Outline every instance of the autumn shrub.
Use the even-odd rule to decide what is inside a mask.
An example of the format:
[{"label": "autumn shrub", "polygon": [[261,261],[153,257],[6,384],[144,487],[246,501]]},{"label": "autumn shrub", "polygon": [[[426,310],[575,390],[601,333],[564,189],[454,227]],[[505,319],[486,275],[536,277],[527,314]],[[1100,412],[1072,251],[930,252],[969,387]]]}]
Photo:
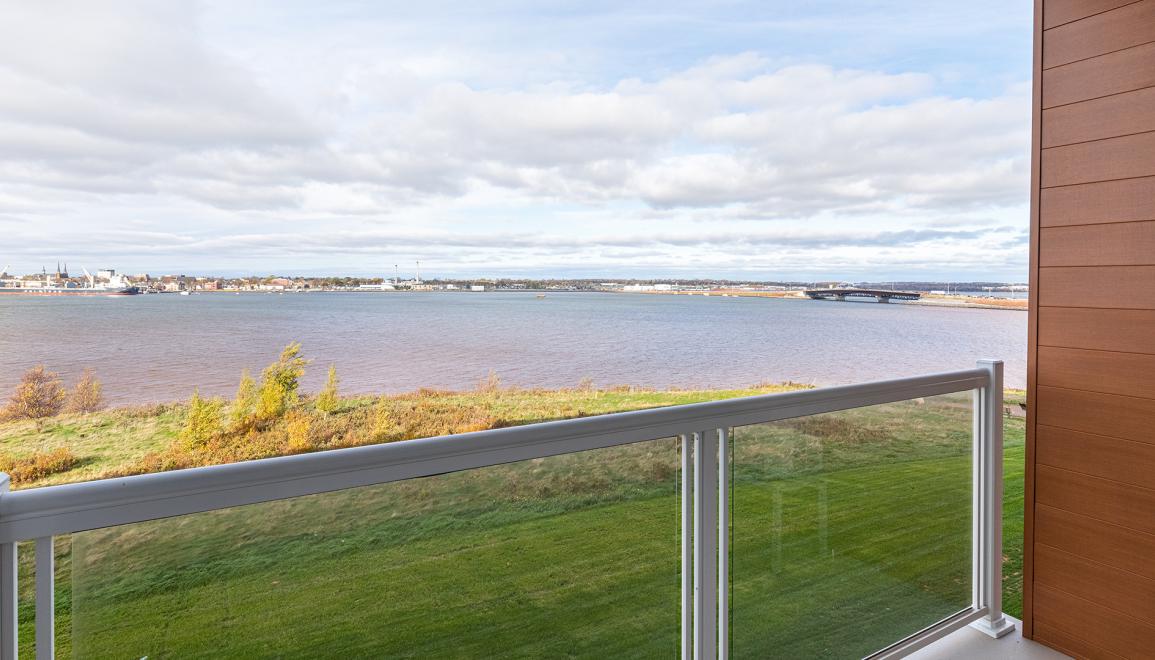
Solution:
[{"label": "autumn shrub", "polygon": [[213,440],[223,435],[222,412],[225,404],[220,398],[205,399],[199,396],[199,391],[195,391],[189,401],[185,424],[179,434],[179,438],[186,448],[193,449],[207,445]]},{"label": "autumn shrub", "polygon": [[477,391],[481,393],[491,394],[500,391],[502,383],[500,377],[492,370],[490,370],[487,376],[479,381],[477,388]]},{"label": "autumn shrub", "polygon": [[258,400],[258,394],[257,385],[246,368],[242,373],[241,379],[235,396],[229,410],[229,420],[230,430],[237,432],[246,431],[252,424],[256,415]]},{"label": "autumn shrub", "polygon": [[62,447],[53,450],[38,452],[26,457],[14,457],[6,455],[0,455],[0,471],[7,473],[10,477],[14,485],[24,485],[52,475],[68,471],[80,465],[80,460],[70,449]]},{"label": "autumn shrub", "polygon": [[301,344],[294,342],[284,348],[278,360],[267,367],[262,374],[262,380],[258,393],[256,419],[267,424],[279,418],[299,401],[299,381],[309,361],[300,356]]},{"label": "autumn shrub", "polygon": [[67,395],[60,379],[56,373],[47,371],[43,365],[37,365],[25,373],[3,412],[3,417],[7,419],[29,419],[38,421],[58,415],[62,411]]},{"label": "autumn shrub", "polygon": [[95,412],[105,407],[102,384],[96,377],[92,369],[85,369],[69,395],[66,407],[66,412],[81,414]]},{"label": "autumn shrub", "polygon": [[339,382],[335,365],[330,366],[325,385],[317,396],[315,403],[316,409],[327,414],[333,413],[337,410],[339,402],[338,397],[338,386]]},{"label": "autumn shrub", "polygon": [[292,410],[285,416],[284,425],[284,430],[286,441],[286,449],[288,453],[299,453],[307,451],[313,447],[311,436],[313,421],[312,417],[306,412],[301,410]]}]

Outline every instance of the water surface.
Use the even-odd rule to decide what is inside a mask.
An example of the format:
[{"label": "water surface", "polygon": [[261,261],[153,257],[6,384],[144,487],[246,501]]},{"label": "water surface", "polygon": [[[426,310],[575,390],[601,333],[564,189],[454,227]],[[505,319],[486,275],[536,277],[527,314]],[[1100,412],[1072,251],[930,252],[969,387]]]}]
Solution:
[{"label": "water surface", "polygon": [[599,386],[626,384],[659,387],[734,387],[788,380],[825,386],[971,367],[979,357],[1005,360],[1007,387],[1024,387],[1027,313],[1019,311],[922,307],[910,305],[754,298],[553,292],[541,300],[531,293],[359,293],[154,295],[114,298],[0,297],[0,396],[7,397],[23,370],[41,362],[70,379],[87,366],[95,369],[113,403],[165,401],[186,398],[196,386],[205,394],[232,394],[242,368],[258,373],[289,342],[298,340],[313,363],[304,388],[318,389],[329,364],[336,364],[345,392],[401,392],[423,387],[468,389],[493,370],[505,384],[527,387],[569,387],[588,377]]}]

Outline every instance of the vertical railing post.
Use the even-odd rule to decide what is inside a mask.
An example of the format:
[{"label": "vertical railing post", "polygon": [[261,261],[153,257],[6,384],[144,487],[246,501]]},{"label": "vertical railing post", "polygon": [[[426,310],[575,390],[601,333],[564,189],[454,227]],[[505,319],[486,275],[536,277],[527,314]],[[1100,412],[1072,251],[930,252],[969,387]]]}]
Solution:
[{"label": "vertical railing post", "polygon": [[35,588],[36,592],[35,609],[35,644],[37,660],[53,660],[55,643],[54,616],[55,618],[54,583],[55,566],[54,561],[54,537],[41,537],[35,541]]},{"label": "vertical railing post", "polygon": [[717,631],[718,610],[717,587],[718,519],[718,457],[719,429],[694,433],[694,552],[694,660],[716,660],[718,640]]},{"label": "vertical railing post", "polygon": [[1003,478],[1003,362],[996,360],[979,360],[978,367],[988,372],[987,385],[976,392],[974,409],[975,421],[974,456],[974,607],[985,610],[987,614],[971,625],[986,634],[998,638],[1014,630],[1014,623],[1002,613],[1002,500]]},{"label": "vertical railing post", "polygon": [[718,490],[717,523],[718,534],[717,573],[717,660],[727,660],[729,656],[729,567],[730,475],[729,471],[730,461],[730,429],[718,429]]},{"label": "vertical railing post", "polygon": [[[18,628],[17,543],[0,543],[0,660],[16,660],[18,652]],[[10,491],[10,480],[8,474],[0,473],[0,501]]]},{"label": "vertical railing post", "polygon": [[681,660],[693,660],[692,640],[693,636],[694,586],[693,577],[694,489],[692,449],[693,436],[689,434],[679,436],[681,455],[681,477],[682,489],[680,506],[681,506]]}]

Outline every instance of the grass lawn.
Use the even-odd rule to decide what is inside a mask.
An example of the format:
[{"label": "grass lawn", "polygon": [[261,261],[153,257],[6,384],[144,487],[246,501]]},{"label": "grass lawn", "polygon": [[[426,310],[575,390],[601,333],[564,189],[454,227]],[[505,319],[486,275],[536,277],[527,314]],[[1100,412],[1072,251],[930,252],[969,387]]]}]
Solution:
[{"label": "grass lawn", "polygon": [[[57,540],[59,653],[86,657],[674,657],[679,643],[679,446],[671,439],[72,535]],[[733,439],[732,514],[732,639],[735,657],[843,657],[865,654],[967,606],[970,592],[970,410],[967,398],[951,396],[736,429]],[[487,409],[507,424],[739,395],[755,392],[589,392],[493,394]],[[1020,599],[1023,444],[1022,419],[1007,419],[1005,611],[1018,615]],[[78,474],[89,475],[140,455],[136,448],[112,446],[67,421],[74,452],[91,457]],[[135,427],[123,426],[122,442],[141,432],[157,447],[171,441],[181,420],[180,410],[166,409]],[[32,651],[31,579],[22,580],[22,652]],[[22,553],[22,575],[32,578],[31,548]],[[63,433],[47,430],[38,437],[60,442]],[[0,446],[13,439],[0,425]]]}]

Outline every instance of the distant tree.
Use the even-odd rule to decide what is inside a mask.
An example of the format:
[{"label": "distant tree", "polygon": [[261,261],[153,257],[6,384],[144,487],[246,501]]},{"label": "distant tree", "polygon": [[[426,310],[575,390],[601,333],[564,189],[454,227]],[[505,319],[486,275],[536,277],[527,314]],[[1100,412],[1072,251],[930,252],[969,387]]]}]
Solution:
[{"label": "distant tree", "polygon": [[257,419],[266,422],[276,420],[299,401],[299,381],[309,361],[300,356],[301,344],[294,342],[284,348],[277,362],[272,363],[264,370],[258,396]]},{"label": "distant tree", "polygon": [[4,417],[11,419],[30,419],[39,421],[59,414],[63,408],[67,396],[62,383],[57,374],[46,370],[44,365],[37,365],[25,373],[4,411]]},{"label": "distant tree", "polygon": [[199,390],[195,390],[189,402],[185,424],[180,434],[180,438],[187,448],[194,449],[202,447],[223,433],[221,418],[224,403],[220,398],[206,399],[199,396]]},{"label": "distant tree", "polygon": [[66,410],[72,413],[89,413],[97,411],[103,408],[105,404],[102,383],[96,378],[93,369],[85,369],[73,389],[68,399]]},{"label": "distant tree", "polygon": [[256,413],[258,401],[258,393],[257,384],[246,368],[242,373],[240,382],[229,412],[229,420],[231,428],[238,430],[248,427]]},{"label": "distant tree", "polygon": [[325,385],[318,395],[315,404],[317,410],[326,413],[332,413],[338,408],[338,386],[339,382],[335,366],[331,364]]}]

